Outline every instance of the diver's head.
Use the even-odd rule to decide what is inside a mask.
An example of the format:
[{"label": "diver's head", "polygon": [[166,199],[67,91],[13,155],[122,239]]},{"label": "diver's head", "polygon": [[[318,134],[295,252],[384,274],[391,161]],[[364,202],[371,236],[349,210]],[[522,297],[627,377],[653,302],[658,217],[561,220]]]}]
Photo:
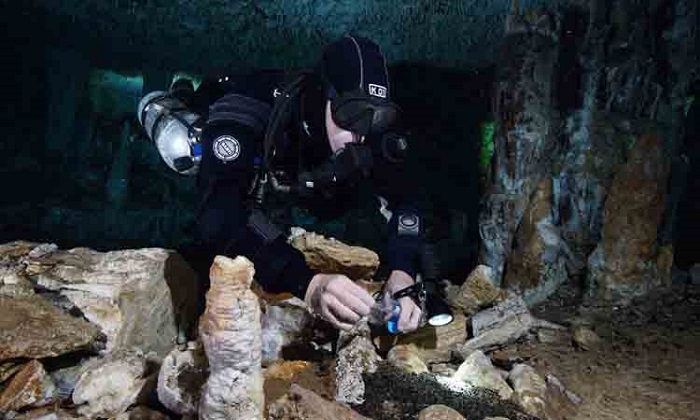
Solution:
[{"label": "diver's head", "polygon": [[386,133],[398,123],[400,109],[390,101],[389,78],[385,58],[378,45],[368,39],[357,36],[346,36],[326,46],[320,61],[316,67],[316,71],[323,81],[326,91],[325,113],[326,129],[331,148],[335,152],[350,142],[360,142],[369,137]]}]

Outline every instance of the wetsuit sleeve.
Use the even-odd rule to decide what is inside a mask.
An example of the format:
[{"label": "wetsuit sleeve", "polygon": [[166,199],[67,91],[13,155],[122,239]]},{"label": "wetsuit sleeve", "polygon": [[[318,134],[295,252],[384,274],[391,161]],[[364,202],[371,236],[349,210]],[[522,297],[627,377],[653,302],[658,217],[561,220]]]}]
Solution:
[{"label": "wetsuit sleeve", "polygon": [[386,199],[391,216],[388,221],[387,267],[390,271],[401,270],[414,277],[420,268],[420,255],[424,241],[425,229],[425,220],[424,215],[427,203],[425,191],[409,168],[405,160],[400,162],[392,162],[379,158],[373,174],[377,195]]},{"label": "wetsuit sleeve", "polygon": [[247,204],[248,191],[255,175],[256,144],[262,135],[255,125],[246,123],[255,120],[251,115],[240,118],[230,112],[233,108],[219,100],[210,109],[210,116],[201,133],[202,159],[198,176],[199,206],[197,214],[197,226],[201,242],[210,256],[225,255],[233,258],[241,254],[252,261],[255,267],[255,279],[267,292],[274,293],[288,292],[303,299],[310,280],[315,273],[308,267],[302,253],[289,245],[283,232],[268,220],[264,213],[251,210]]}]

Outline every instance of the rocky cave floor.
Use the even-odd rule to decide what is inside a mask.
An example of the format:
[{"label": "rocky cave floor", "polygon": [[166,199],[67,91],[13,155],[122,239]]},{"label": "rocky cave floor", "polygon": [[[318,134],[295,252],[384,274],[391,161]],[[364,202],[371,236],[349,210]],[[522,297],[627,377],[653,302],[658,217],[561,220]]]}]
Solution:
[{"label": "rocky cave floor", "polygon": [[[598,308],[585,305],[576,286],[564,287],[544,303],[533,309],[533,315],[569,327],[583,325],[592,328],[601,339],[585,351],[574,344],[569,335],[541,335],[520,340],[490,355],[496,365],[499,358],[526,363],[532,366],[542,375],[552,374],[582,400],[579,405],[549,401],[553,415],[562,420],[609,419],[691,420],[700,418],[700,400],[697,396],[695,380],[700,374],[700,295],[700,285],[676,285],[670,289],[654,292],[622,308]],[[470,402],[438,390],[430,391],[430,381],[416,381],[415,377],[403,377],[397,370],[381,370],[367,379],[366,404],[355,408],[362,414],[377,419],[415,419],[422,408],[432,404],[444,404],[470,414],[467,419],[481,419],[499,406],[498,398],[492,398],[493,406],[469,406]],[[265,388],[267,401],[273,401],[287,391],[289,382],[293,381],[329,399],[333,399],[334,389],[332,359],[283,379],[268,379]]]},{"label": "rocky cave floor", "polygon": [[597,347],[588,351],[576,351],[568,340],[545,343],[526,343],[513,345],[510,349],[529,361],[539,372],[551,372],[583,399],[577,411],[567,415],[566,419],[619,419],[648,419],[665,420],[700,419],[700,405],[695,382],[700,372],[700,288],[696,285],[675,285],[669,290],[653,292],[623,308],[599,308],[578,305],[582,300],[574,288],[565,288],[533,311],[535,316],[565,325],[580,322],[588,322],[602,340]]}]

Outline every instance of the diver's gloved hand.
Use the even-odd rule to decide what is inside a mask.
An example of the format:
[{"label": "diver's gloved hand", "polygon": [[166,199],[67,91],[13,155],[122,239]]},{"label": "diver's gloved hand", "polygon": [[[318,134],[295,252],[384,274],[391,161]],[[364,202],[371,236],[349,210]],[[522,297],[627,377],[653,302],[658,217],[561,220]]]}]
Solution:
[{"label": "diver's gloved hand", "polygon": [[313,312],[320,315],[338,329],[350,330],[360,317],[368,315],[375,302],[371,295],[364,289],[356,284],[346,276],[337,274],[316,274],[312,279],[307,289],[304,300],[309,305]]},{"label": "diver's gloved hand", "polygon": [[[406,333],[414,331],[418,328],[422,313],[421,309],[411,297],[407,296],[399,299],[400,309],[401,309],[399,317],[398,326],[399,331]],[[414,284],[415,282],[413,278],[402,270],[393,270],[384,287],[384,294],[385,304],[389,304],[393,294]]]}]

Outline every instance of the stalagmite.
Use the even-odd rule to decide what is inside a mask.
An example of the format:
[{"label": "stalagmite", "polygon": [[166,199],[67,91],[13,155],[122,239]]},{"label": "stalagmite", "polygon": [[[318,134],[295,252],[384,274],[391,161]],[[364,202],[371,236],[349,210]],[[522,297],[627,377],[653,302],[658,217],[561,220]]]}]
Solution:
[{"label": "stalagmite", "polygon": [[199,417],[203,420],[220,420],[229,419],[262,420],[264,408],[263,379],[261,364],[261,338],[260,305],[257,297],[250,289],[255,270],[251,262],[244,257],[238,257],[234,260],[221,256],[216,256],[210,271],[211,287],[207,294],[206,309],[200,320],[200,336],[210,365],[210,375],[203,391],[199,409]]}]

